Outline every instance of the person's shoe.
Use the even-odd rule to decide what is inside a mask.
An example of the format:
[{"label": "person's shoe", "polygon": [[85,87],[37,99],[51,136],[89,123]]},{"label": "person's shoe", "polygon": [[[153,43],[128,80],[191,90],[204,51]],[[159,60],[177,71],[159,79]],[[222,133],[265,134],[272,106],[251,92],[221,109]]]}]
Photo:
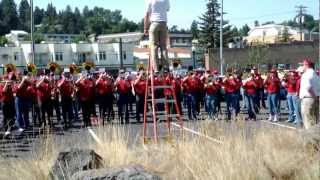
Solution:
[{"label": "person's shoe", "polygon": [[18,131],[20,133],[24,132],[24,129],[23,128],[19,128]]},{"label": "person's shoe", "polygon": [[277,115],[275,115],[273,121],[274,122],[278,122],[279,121]]},{"label": "person's shoe", "polygon": [[273,121],[274,119],[274,118],[271,114],[268,119],[268,121]]},{"label": "person's shoe", "polygon": [[10,135],[12,133],[10,131],[6,131],[4,135],[4,137],[6,137]]},{"label": "person's shoe", "polygon": [[289,123],[293,123],[295,121],[290,119],[286,122]]}]

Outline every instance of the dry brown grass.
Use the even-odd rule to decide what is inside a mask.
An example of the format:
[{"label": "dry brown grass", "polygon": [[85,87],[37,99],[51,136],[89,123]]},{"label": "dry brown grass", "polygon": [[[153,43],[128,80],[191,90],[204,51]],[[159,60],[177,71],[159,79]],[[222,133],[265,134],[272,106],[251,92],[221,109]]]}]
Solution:
[{"label": "dry brown grass", "polygon": [[[298,132],[284,129],[278,129],[264,128],[251,130],[248,136],[247,130],[244,123],[240,123],[230,124],[230,128],[224,128],[229,125],[222,123],[208,123],[204,125],[201,131],[212,137],[220,139],[224,142],[221,146],[204,138],[191,138],[183,140],[178,140],[171,143],[162,143],[158,145],[152,145],[142,146],[140,137],[133,137],[125,128],[111,127],[107,129],[100,127],[97,131],[98,136],[102,139],[103,144],[89,147],[94,149],[104,158],[106,167],[112,167],[125,165],[138,164],[143,166],[147,169],[160,175],[164,179],[195,180],[252,180],[267,180],[271,179],[296,180],[318,180],[320,176],[320,159],[319,152],[313,152],[305,146]],[[44,151],[39,157],[33,161],[17,160],[8,162],[4,159],[0,160],[0,179],[25,179],[44,180],[49,171],[49,169],[57,152],[54,152],[54,145],[49,141],[44,146]]]}]

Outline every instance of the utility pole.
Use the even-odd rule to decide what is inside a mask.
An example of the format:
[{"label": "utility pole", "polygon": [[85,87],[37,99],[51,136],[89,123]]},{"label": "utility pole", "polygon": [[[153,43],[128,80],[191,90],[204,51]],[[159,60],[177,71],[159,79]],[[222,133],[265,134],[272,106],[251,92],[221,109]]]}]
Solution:
[{"label": "utility pole", "polygon": [[223,20],[224,12],[223,8],[224,10],[223,5],[224,5],[223,0],[221,0],[221,13],[220,28],[220,72],[222,76],[224,73],[224,66],[223,51]]},{"label": "utility pole", "polygon": [[298,15],[296,16],[296,20],[298,24],[299,22],[300,37],[300,41],[302,41],[303,40],[302,35],[303,24],[305,20],[304,17],[305,19],[305,15],[307,7],[306,7],[302,5],[298,5],[300,6],[296,6]]},{"label": "utility pole", "polygon": [[34,22],[33,7],[33,0],[30,0],[30,4],[31,20],[30,19],[31,23],[31,59],[32,57],[31,62],[31,63],[35,64],[35,49],[34,34]]}]

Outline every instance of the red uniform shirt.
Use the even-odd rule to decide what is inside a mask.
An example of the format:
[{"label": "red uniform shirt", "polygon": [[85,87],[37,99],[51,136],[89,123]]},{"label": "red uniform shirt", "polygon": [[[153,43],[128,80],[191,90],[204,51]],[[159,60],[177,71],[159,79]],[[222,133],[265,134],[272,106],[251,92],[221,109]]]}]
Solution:
[{"label": "red uniform shirt", "polygon": [[14,87],[14,92],[15,92],[17,97],[21,98],[26,99],[30,98],[30,94],[28,93],[28,89],[30,85],[28,82],[26,82],[20,87],[19,88],[19,84],[16,84]]},{"label": "red uniform shirt", "polygon": [[126,94],[130,92],[131,90],[131,85],[129,81],[124,79],[121,79],[116,83],[117,91],[122,94]]},{"label": "red uniform shirt", "polygon": [[266,85],[267,92],[270,93],[276,93],[280,91],[280,87],[281,83],[279,78],[275,77],[276,78],[271,78],[267,79],[265,86]]},{"label": "red uniform shirt", "polygon": [[107,83],[108,83],[106,79],[101,79],[97,81],[96,86],[97,94],[100,95],[105,95],[107,94],[109,90],[108,89]]},{"label": "red uniform shirt", "polygon": [[211,95],[217,94],[220,89],[221,88],[219,84],[215,82],[211,83],[209,83],[205,88],[205,90],[206,94]]},{"label": "red uniform shirt", "polygon": [[182,86],[180,85],[182,84],[181,79],[176,79],[178,78],[172,80],[172,84],[174,89],[177,94],[180,93],[181,93]]},{"label": "red uniform shirt", "polygon": [[60,93],[62,97],[71,97],[73,95],[74,91],[73,83],[71,81],[67,81],[65,80],[61,85],[59,89],[60,89]]},{"label": "red uniform shirt", "polygon": [[[40,85],[37,89],[37,97],[42,101],[43,101],[47,100],[51,98],[52,87],[49,83],[48,81],[44,81],[44,82],[40,84]],[[28,88],[29,93],[31,90],[32,92],[32,88]]]},{"label": "red uniform shirt", "polygon": [[297,91],[297,84],[296,86],[297,82],[297,77],[293,77],[289,76],[286,80],[285,87],[287,89],[288,93],[296,93]]},{"label": "red uniform shirt", "polygon": [[78,90],[79,96],[81,101],[90,101],[94,99],[95,92],[95,88],[94,81],[89,79],[86,79],[82,80],[77,84],[78,88],[79,92]]},{"label": "red uniform shirt", "polygon": [[1,85],[0,88],[0,92],[1,102],[10,102],[14,101],[13,89],[12,88],[14,87],[8,88],[6,92],[4,90],[4,85]]},{"label": "red uniform shirt", "polygon": [[297,96],[299,97],[300,90],[301,78],[300,76],[297,76],[297,80],[296,87]]},{"label": "red uniform shirt", "polygon": [[256,74],[258,75],[255,75],[254,79],[257,85],[257,88],[262,89],[263,87],[263,81],[264,81],[260,74]]},{"label": "red uniform shirt", "polygon": [[146,80],[141,80],[141,79],[137,81],[134,87],[135,89],[136,94],[140,96],[144,95],[146,90],[146,84],[147,86]]},{"label": "red uniform shirt", "polygon": [[190,76],[186,78],[183,83],[184,83],[184,85],[186,92],[190,93],[194,93],[200,91],[202,87],[201,84],[201,80],[199,78]]},{"label": "red uniform shirt", "polygon": [[226,93],[233,93],[237,91],[239,85],[237,81],[234,79],[226,79],[228,80],[224,81],[223,86],[224,84],[224,89]]},{"label": "red uniform shirt", "polygon": [[247,94],[251,95],[255,95],[257,91],[258,85],[256,79],[252,79],[254,80],[250,80],[244,83],[243,86],[244,89]]}]

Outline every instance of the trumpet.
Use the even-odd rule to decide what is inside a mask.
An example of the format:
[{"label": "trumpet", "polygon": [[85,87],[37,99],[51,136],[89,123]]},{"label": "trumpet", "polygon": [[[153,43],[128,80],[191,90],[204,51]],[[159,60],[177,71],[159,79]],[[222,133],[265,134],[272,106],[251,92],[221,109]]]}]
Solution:
[{"label": "trumpet", "polygon": [[60,65],[54,62],[52,62],[48,64],[48,69],[49,69],[51,73],[58,73],[56,72],[60,69]]}]

